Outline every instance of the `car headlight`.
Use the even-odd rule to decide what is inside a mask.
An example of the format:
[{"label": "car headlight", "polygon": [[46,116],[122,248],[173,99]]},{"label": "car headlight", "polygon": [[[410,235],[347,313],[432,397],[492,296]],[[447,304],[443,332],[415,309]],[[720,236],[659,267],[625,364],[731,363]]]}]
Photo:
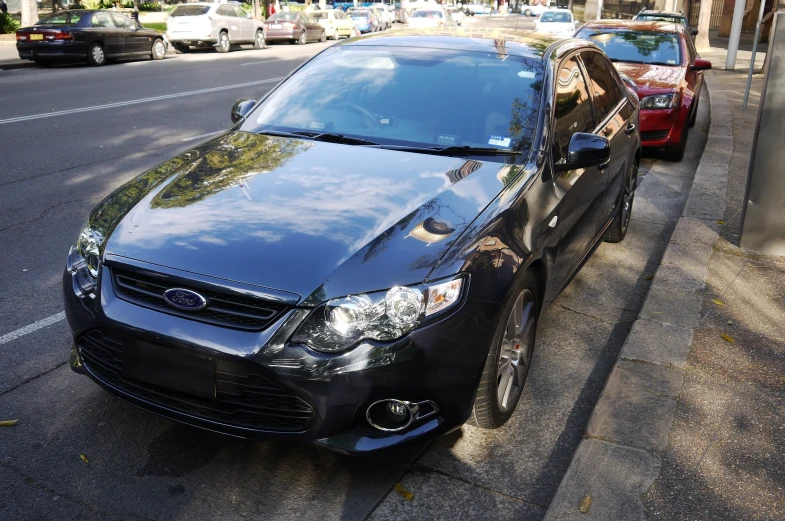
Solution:
[{"label": "car headlight", "polygon": [[679,102],[679,97],[678,93],[672,93],[670,94],[662,94],[646,96],[641,99],[640,106],[641,109],[668,109],[677,107]]},{"label": "car headlight", "polygon": [[96,286],[100,264],[100,248],[104,240],[103,234],[99,231],[94,229],[89,226],[85,226],[81,231],[76,241],[76,245],[72,247],[69,253],[67,265],[68,271],[74,276],[74,280],[80,291],[85,294],[89,294],[93,292]]},{"label": "car headlight", "polygon": [[330,300],[315,309],[293,335],[292,342],[306,344],[315,350],[323,352],[338,352],[351,348],[362,340],[392,341],[412,331],[426,318],[443,312],[459,302],[463,288],[463,278],[459,277],[446,281],[415,286],[396,286],[389,290],[348,296]]}]

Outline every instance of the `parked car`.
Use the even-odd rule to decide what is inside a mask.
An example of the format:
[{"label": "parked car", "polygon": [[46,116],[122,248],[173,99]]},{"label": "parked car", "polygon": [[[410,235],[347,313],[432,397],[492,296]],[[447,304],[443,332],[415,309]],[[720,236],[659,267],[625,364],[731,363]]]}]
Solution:
[{"label": "parked car", "polygon": [[528,33],[423,29],[415,34],[396,33],[340,42],[312,58],[260,100],[239,100],[231,110],[235,127],[126,183],[95,207],[70,252],[63,278],[65,313],[75,341],[70,365],[125,401],[179,422],[237,436],[310,442],[346,453],[376,451],[449,432],[470,419],[482,428],[499,428],[513,415],[528,376],[540,316],[603,240],[622,241],[627,231],[634,198],[639,154],[638,102],[597,46],[577,39],[557,40]]},{"label": "parked car", "polygon": [[647,21],[660,21],[678,23],[684,26],[691,36],[696,36],[698,32],[696,28],[691,28],[687,16],[681,12],[666,12],[655,10],[649,10],[643,9],[632,19],[636,20]]},{"label": "parked car", "polygon": [[375,3],[370,6],[377,10],[380,14],[384,23],[385,23],[387,28],[391,28],[393,24],[396,20],[395,10],[391,6],[381,3]]},{"label": "parked car", "polygon": [[379,30],[385,30],[391,28],[392,24],[395,20],[388,20],[386,13],[382,10],[373,5],[365,7],[365,8],[370,10],[374,15],[378,21],[379,26]]},{"label": "parked car", "polygon": [[544,13],[552,9],[552,8],[546,5],[542,4],[537,4],[535,5],[525,5],[521,6],[521,11],[523,15],[527,16],[536,17],[540,16]]},{"label": "parked car", "polygon": [[555,9],[544,12],[535,23],[535,32],[551,34],[568,37],[573,35],[576,29],[573,17],[571,11],[566,9]]},{"label": "parked car", "polygon": [[325,28],[306,12],[279,12],[268,18],[264,23],[266,33],[268,41],[286,41],[299,44],[305,44],[310,41],[326,41],[327,35]]},{"label": "parked car", "polygon": [[445,9],[450,15],[453,20],[457,25],[461,26],[466,15],[462,7],[449,7]]},{"label": "parked car", "polygon": [[456,25],[450,16],[448,12],[440,8],[422,8],[413,12],[408,19],[405,25],[410,28],[433,28],[447,26],[454,26]]},{"label": "parked car", "polygon": [[191,47],[214,47],[217,52],[224,53],[229,52],[232,45],[251,44],[255,49],[265,48],[266,38],[264,27],[261,21],[253,19],[239,6],[227,3],[190,3],[177,5],[167,19],[167,37],[178,53],[188,52]]},{"label": "parked car", "polygon": [[574,35],[594,42],[613,60],[618,70],[631,78],[638,86],[637,93],[641,101],[640,114],[640,131],[643,147],[664,149],[666,157],[676,161],[681,160],[686,149],[689,128],[695,124],[703,79],[703,71],[711,68],[711,62],[700,58],[684,25],[662,22],[597,20],[589,22]]},{"label": "parked car", "polygon": [[336,40],[343,36],[348,37],[354,37],[360,35],[353,22],[345,13],[337,9],[330,9],[328,10],[311,12],[312,19],[324,28],[329,38]]},{"label": "parked car", "polygon": [[20,58],[30,60],[40,66],[48,66],[56,63],[85,61],[94,66],[101,66],[112,60],[122,57],[139,57],[148,56],[155,60],[164,59],[167,49],[167,43],[162,33],[151,29],[147,29],[123,14],[104,10],[65,10],[43,17],[34,26],[21,28],[16,31],[16,46]]},{"label": "parked car", "polygon": [[347,10],[346,14],[350,17],[358,31],[362,33],[374,32],[382,30],[382,26],[381,23],[376,16],[370,9],[362,8],[354,8]]}]

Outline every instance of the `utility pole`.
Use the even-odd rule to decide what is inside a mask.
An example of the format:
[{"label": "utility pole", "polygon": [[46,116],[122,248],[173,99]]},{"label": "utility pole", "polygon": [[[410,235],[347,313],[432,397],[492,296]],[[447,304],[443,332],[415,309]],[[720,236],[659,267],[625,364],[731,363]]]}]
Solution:
[{"label": "utility pole", "polygon": [[735,0],[732,22],[729,38],[725,67],[726,70],[734,70],[735,68],[737,54],[743,20],[744,11],[746,6],[746,2],[742,0]]}]

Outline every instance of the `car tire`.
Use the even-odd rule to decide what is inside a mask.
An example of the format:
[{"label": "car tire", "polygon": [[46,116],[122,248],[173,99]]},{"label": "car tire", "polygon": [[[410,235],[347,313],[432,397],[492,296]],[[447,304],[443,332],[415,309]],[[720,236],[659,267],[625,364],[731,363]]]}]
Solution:
[{"label": "car tire", "polygon": [[500,316],[485,363],[469,423],[485,429],[496,429],[505,424],[514,412],[523,390],[531,363],[540,308],[538,276],[531,270],[527,270],[518,277],[504,301],[501,308]]},{"label": "car tire", "polygon": [[681,161],[683,159],[686,149],[690,125],[686,122],[682,130],[681,138],[678,144],[674,146],[667,149],[664,155],[665,159],[675,162]]},{"label": "car tire", "polygon": [[87,60],[89,65],[94,66],[101,66],[106,64],[107,60],[102,44],[95,42],[89,46],[87,56]]},{"label": "car tire", "polygon": [[524,12],[525,17],[526,16],[533,16],[532,11],[528,9]]},{"label": "car tire", "polygon": [[253,47],[255,49],[262,49],[266,48],[266,41],[263,30],[257,30],[254,38]]},{"label": "car tire", "polygon": [[297,41],[297,44],[302,45],[306,44],[307,42],[307,35],[305,30],[303,30],[301,34],[301,35]]},{"label": "car tire", "polygon": [[151,48],[151,53],[150,55],[152,60],[161,60],[165,58],[166,52],[166,46],[162,39],[159,38],[154,41]]},{"label": "car tire", "polygon": [[177,43],[172,44],[177,54],[184,54],[189,52],[190,48],[188,45],[185,45]]},{"label": "car tire", "polygon": [[631,169],[623,187],[621,201],[617,213],[611,225],[607,231],[604,240],[611,243],[618,243],[623,241],[626,235],[629,225],[634,200],[635,192],[637,186],[638,168],[637,160],[634,160]]},{"label": "car tire", "polygon": [[222,31],[219,35],[218,42],[215,48],[217,52],[222,53],[228,53],[231,47],[231,43],[229,39],[227,31]]},{"label": "car tire", "polygon": [[324,42],[327,40],[326,31],[323,30],[320,35],[319,42]]},{"label": "car tire", "polygon": [[332,39],[336,41],[340,39],[340,35],[338,30],[336,29],[333,34]]}]

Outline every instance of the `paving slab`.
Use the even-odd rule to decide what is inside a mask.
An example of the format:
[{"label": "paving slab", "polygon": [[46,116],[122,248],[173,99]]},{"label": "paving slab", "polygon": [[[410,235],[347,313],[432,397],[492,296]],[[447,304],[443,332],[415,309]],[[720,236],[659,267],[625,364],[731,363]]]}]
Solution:
[{"label": "paving slab", "polygon": [[[545,521],[554,521],[568,519],[579,519],[589,521],[645,521],[647,517],[640,497],[651,486],[658,474],[660,466],[658,459],[645,451],[599,440],[587,439],[580,446],[576,452],[574,459],[545,517]],[[591,496],[591,505],[586,513],[579,512],[579,503],[587,495]]]},{"label": "paving slab", "polygon": [[635,322],[620,355],[620,359],[648,362],[668,367],[684,368],[692,341],[693,330],[685,327],[642,319]]},{"label": "paving slab", "polygon": [[668,429],[672,421],[678,395],[682,385],[682,371],[653,364],[622,360],[618,362],[610,376],[593,412],[586,430],[587,436],[650,451],[659,451],[666,447]]}]

